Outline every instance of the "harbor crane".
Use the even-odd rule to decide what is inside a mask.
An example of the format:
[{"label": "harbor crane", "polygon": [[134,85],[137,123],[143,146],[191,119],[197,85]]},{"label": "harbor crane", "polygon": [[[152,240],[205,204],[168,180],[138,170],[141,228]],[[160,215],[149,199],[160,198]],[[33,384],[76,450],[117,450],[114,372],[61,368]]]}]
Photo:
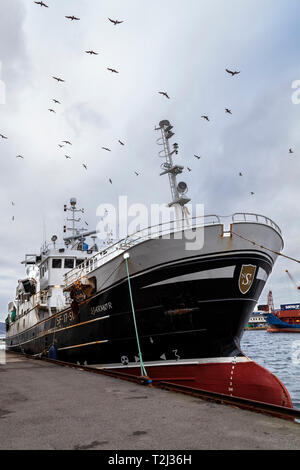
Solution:
[{"label": "harbor crane", "polygon": [[297,289],[300,290],[300,285],[297,285],[297,284],[292,276],[289,272],[290,271],[286,270],[285,271],[288,275],[290,279]]}]

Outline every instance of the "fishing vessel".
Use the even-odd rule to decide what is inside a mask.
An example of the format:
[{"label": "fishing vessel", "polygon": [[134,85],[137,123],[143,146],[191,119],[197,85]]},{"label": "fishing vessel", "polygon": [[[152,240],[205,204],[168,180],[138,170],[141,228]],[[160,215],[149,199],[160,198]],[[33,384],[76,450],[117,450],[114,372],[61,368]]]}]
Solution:
[{"label": "fishing vessel", "polygon": [[137,230],[116,241],[112,241],[98,249],[95,238],[90,249],[87,240],[88,236],[98,237],[94,232],[84,232],[76,228],[76,199],[71,199],[71,207],[64,206],[73,213],[71,233],[60,246],[57,237],[53,236],[49,245],[44,245],[39,254],[27,254],[23,262],[27,271],[27,277],[18,281],[15,299],[9,302],[6,345],[8,350],[19,351],[36,356],[49,355],[60,360],[149,377],[153,381],[167,381],[230,395],[291,407],[292,402],[287,390],[278,378],[243,354],[240,344],[244,329],[271,272],[277,256],[283,246],[281,230],[269,217],[250,213],[237,213],[225,218],[215,215],[190,216],[187,209],[190,200],[186,183],[176,179],[185,169],[173,161],[178,152],[178,145],[169,143],[174,134],[170,121],[162,120],[156,129],[160,134],[161,177],[168,176],[172,198],[168,207],[177,213],[174,219]]},{"label": "fishing vessel", "polygon": [[280,309],[272,312],[267,315],[267,319],[268,327],[267,331],[273,333],[300,333],[300,304],[284,304],[280,306]]}]

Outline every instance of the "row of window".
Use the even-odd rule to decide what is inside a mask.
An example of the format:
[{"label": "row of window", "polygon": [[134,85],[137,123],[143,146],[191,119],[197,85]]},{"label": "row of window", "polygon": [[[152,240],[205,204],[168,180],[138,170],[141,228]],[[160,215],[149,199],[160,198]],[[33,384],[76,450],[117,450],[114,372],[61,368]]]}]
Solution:
[{"label": "row of window", "polygon": [[[61,259],[63,258],[53,258],[52,261],[52,268],[57,269],[62,269],[60,268],[69,269],[73,269],[74,267],[74,261],[77,268],[82,262],[83,264],[84,260],[85,259],[81,259],[67,258]],[[47,261],[41,266],[40,270],[40,274],[43,278],[48,268],[48,263]]]}]

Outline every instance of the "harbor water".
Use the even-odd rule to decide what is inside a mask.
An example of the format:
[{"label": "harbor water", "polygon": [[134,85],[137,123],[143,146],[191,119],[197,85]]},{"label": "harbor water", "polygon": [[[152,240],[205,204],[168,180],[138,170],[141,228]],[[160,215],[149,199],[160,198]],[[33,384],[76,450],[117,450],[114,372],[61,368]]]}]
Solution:
[{"label": "harbor water", "polygon": [[300,334],[288,333],[270,333],[265,330],[258,330],[250,331],[245,331],[241,341],[241,348],[246,355],[257,363],[276,375],[283,383],[286,387],[292,399],[294,407],[300,409]]}]

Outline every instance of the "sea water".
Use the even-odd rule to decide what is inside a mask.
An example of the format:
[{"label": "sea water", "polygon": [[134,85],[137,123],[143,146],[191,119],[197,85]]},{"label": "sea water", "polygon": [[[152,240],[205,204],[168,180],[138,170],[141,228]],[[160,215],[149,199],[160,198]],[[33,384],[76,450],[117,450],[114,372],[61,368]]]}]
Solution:
[{"label": "sea water", "polygon": [[287,389],[290,394],[294,407],[300,409],[300,333],[270,333],[265,330],[246,330],[241,341],[241,348],[246,355],[257,363],[276,375],[280,379]]}]

